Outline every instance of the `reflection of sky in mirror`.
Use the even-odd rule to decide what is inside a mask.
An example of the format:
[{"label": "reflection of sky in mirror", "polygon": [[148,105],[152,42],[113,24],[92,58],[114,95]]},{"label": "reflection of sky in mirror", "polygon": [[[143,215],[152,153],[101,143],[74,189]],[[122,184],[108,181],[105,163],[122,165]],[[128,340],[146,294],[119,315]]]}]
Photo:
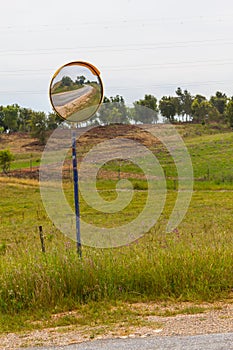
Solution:
[{"label": "reflection of sky in mirror", "polygon": [[66,66],[62,68],[56,77],[55,76],[54,83],[55,83],[61,80],[63,76],[68,76],[74,81],[76,80],[77,76],[81,76],[81,75],[85,76],[87,80],[94,81],[98,82],[98,78],[87,68],[83,66],[77,65],[73,65],[71,66]]}]

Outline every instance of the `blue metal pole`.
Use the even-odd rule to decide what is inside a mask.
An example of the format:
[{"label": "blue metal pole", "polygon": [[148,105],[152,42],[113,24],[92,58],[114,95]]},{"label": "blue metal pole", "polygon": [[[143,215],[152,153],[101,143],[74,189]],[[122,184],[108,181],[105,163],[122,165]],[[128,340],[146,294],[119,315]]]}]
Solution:
[{"label": "blue metal pole", "polygon": [[72,132],[72,153],[73,173],[74,193],[75,210],[76,222],[76,232],[77,248],[77,252],[81,258],[82,255],[81,239],[80,228],[80,215],[79,202],[78,183],[78,171],[77,164],[76,145],[76,133],[74,129]]}]

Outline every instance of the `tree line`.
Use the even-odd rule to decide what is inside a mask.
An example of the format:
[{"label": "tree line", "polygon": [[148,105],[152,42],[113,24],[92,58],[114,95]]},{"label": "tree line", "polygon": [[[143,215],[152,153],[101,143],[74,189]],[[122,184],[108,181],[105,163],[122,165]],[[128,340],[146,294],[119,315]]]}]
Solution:
[{"label": "tree line", "polygon": [[[179,87],[175,92],[176,96],[163,96],[159,101],[154,95],[145,95],[144,98],[134,102],[132,108],[126,108],[123,97],[117,95],[116,97],[104,98],[104,102],[108,102],[105,109],[104,104],[99,117],[100,122],[106,124],[114,122],[127,123],[157,123],[162,116],[163,122],[167,120],[172,123],[181,122],[204,123],[218,122],[228,124],[233,128],[233,96],[229,97],[224,93],[218,91],[208,100],[205,96],[198,94],[194,96],[187,90],[183,90]],[[112,102],[116,103],[109,113],[109,110]],[[146,107],[149,109],[142,109],[142,107]]]},{"label": "tree line", "polygon": [[[119,95],[110,98],[104,97],[102,106],[95,116],[86,123],[89,125],[105,125],[113,123],[132,123],[136,124],[140,123],[147,124],[156,123],[162,119],[173,123],[179,122],[204,123],[218,122],[227,124],[233,128],[233,97],[228,97],[225,93],[218,91],[208,99],[205,96],[198,94],[194,96],[187,90],[183,90],[179,87],[175,92],[175,96],[164,96],[159,100],[154,96],[150,94],[146,94],[143,99],[138,100],[134,102],[132,107],[127,107],[124,98]],[[0,133],[7,132],[30,132],[33,136],[38,138],[42,144],[45,142],[47,132],[56,128],[62,122],[61,118],[54,113],[47,113],[43,112],[21,107],[16,104],[5,106],[0,106]]]},{"label": "tree line", "polygon": [[45,112],[37,111],[28,108],[20,107],[17,103],[12,105],[4,106],[0,106],[0,133],[23,132],[30,132],[34,136],[39,139],[41,143],[44,143],[46,138],[46,132],[55,129],[61,122],[60,117],[55,114],[57,113],[50,113],[46,114]]}]

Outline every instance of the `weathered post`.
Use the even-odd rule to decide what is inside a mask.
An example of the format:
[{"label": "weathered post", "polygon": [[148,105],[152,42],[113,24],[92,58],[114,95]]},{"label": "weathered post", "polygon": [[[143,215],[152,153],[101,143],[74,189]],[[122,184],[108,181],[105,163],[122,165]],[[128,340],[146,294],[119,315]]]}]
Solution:
[{"label": "weathered post", "polygon": [[41,244],[41,248],[43,253],[45,253],[45,244],[44,239],[43,230],[42,226],[39,226],[39,232]]}]

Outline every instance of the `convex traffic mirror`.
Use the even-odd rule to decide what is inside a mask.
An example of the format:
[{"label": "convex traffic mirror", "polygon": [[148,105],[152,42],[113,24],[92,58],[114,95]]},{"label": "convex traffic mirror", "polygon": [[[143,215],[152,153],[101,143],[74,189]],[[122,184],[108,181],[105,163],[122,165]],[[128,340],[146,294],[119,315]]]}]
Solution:
[{"label": "convex traffic mirror", "polygon": [[55,73],[51,81],[49,93],[52,106],[56,113],[62,118],[70,122],[82,122],[87,120],[96,112],[102,101],[103,95],[103,86],[98,69],[91,64],[86,62],[79,61],[66,64],[59,68]]}]

